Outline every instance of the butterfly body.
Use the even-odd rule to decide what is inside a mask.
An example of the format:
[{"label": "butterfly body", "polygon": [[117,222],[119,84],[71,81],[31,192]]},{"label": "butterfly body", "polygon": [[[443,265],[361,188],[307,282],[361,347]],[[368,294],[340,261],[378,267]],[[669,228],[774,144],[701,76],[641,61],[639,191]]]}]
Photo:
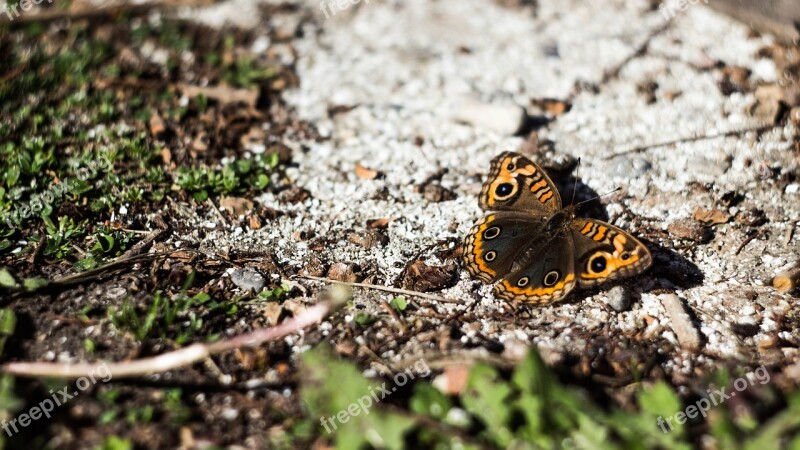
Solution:
[{"label": "butterfly body", "polygon": [[652,259],[646,247],[634,237],[619,228],[601,221],[576,217],[574,206],[562,207],[560,196],[554,184],[540,167],[522,155],[506,151],[493,160],[489,178],[482,188],[479,204],[484,209],[494,211],[478,221],[465,238],[464,261],[466,269],[473,277],[488,283],[496,283],[495,292],[498,297],[508,300],[545,304],[562,300],[577,286],[587,287],[643,272],[651,265]]}]

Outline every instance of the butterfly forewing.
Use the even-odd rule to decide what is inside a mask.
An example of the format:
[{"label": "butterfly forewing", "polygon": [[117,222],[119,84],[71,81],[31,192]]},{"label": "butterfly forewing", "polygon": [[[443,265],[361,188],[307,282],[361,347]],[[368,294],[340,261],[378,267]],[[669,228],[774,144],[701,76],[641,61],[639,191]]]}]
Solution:
[{"label": "butterfly forewing", "polygon": [[479,200],[480,205],[484,210],[499,211],[507,210],[516,211],[523,211],[535,214],[551,214],[561,209],[561,200],[556,186],[539,166],[524,156],[511,152],[504,152],[492,161],[489,178],[483,186]]}]

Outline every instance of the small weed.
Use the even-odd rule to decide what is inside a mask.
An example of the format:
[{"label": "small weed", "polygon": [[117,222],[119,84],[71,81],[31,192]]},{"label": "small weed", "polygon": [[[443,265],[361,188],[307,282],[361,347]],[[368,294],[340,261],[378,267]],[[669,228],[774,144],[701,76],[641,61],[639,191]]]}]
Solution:
[{"label": "small weed", "polygon": [[72,254],[73,250],[72,246],[75,239],[86,235],[86,221],[76,223],[73,219],[67,216],[62,216],[58,218],[57,226],[48,216],[44,218],[46,226],[46,243],[43,252],[44,256],[51,256],[58,259],[62,259]]},{"label": "small weed", "polygon": [[183,168],[178,171],[175,184],[184,190],[192,194],[196,201],[204,201],[212,194],[219,195],[240,194],[250,189],[261,191],[269,185],[269,175],[277,166],[279,161],[277,153],[259,156],[251,160],[238,160],[217,170],[206,168]]},{"label": "small weed", "polygon": [[161,291],[156,292],[152,301],[146,311],[140,312],[136,305],[129,300],[125,300],[119,310],[112,306],[108,310],[107,314],[117,328],[131,331],[139,342],[151,337],[169,338],[179,345],[188,342],[196,332],[202,329],[203,321],[196,310],[200,306],[204,305],[210,301],[210,296],[202,291],[190,297],[186,292],[194,279],[194,272],[191,273],[182,291],[169,297]]},{"label": "small weed", "polygon": [[[621,410],[599,405],[581,388],[561,385],[534,349],[509,375],[485,364],[476,364],[470,371],[464,391],[457,395],[446,395],[433,386],[429,379],[416,379],[407,409],[396,406],[386,408],[370,401],[370,411],[351,412],[369,397],[370,392],[379,390],[378,381],[366,379],[354,365],[334,357],[329,347],[324,346],[302,354],[306,380],[300,394],[314,420],[332,418],[335,427],[329,428],[331,438],[339,449],[373,446],[390,449],[409,448],[409,443],[418,448],[471,448],[475,444],[462,441],[458,434],[440,431],[452,427],[489,448],[583,448],[638,449],[652,448],[691,449],[693,445],[686,436],[688,425],[680,425],[667,434],[657,426],[658,417],[670,417],[683,410],[684,405],[673,389],[663,381],[651,386],[639,386],[635,395],[640,411]],[[788,405],[758,431],[748,424],[731,421],[729,411],[733,404],[718,404],[707,419],[713,447],[755,450],[769,448],[793,448],[787,443],[800,444],[800,393],[788,398]],[[414,415],[424,416],[426,421],[436,421],[439,426],[427,427],[422,420],[411,421]],[[349,410],[346,420],[339,422],[336,418]],[[323,433],[321,424],[317,431]]]}]

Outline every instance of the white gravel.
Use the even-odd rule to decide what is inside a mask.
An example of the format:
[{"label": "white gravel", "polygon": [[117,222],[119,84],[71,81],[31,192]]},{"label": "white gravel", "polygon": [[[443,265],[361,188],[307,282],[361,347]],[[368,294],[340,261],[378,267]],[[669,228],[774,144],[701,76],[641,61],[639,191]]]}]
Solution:
[{"label": "white gravel", "polygon": [[[537,13],[504,8],[489,0],[375,0],[351,7],[326,20],[316,0],[305,3],[315,16],[296,45],[300,87],[286,95],[290,106],[328,138],[322,142],[292,142],[298,167],[288,173],[297,185],[309,190],[312,198],[299,205],[285,205],[269,194],[258,199],[268,206],[298,214],[268,222],[262,230],[236,233],[219,225],[200,242],[204,247],[274,251],[279,262],[300,268],[313,255],[328,263],[350,262],[377,267],[378,281],[393,280],[413,255],[441,239],[462,237],[481,213],[475,198],[493,155],[519,147],[521,139],[453,120],[463,99],[528,107],[533,98],[568,98],[577,82],[600,83],[604,74],[629,57],[665,21],[658,11],[648,11],[647,1],[542,1]],[[751,81],[772,82],[776,77],[774,64],[755,55],[771,38],[750,36],[748,28],[698,4],[678,16],[668,30],[653,39],[647,52],[625,64],[619,75],[593,92],[585,90],[573,98],[571,110],[540,131],[540,138],[556,142],[556,153],[582,157],[581,180],[600,194],[622,185],[623,192],[604,199],[612,222],[624,227],[632,225],[626,210],[641,217],[646,229],[633,229],[633,233],[654,232],[653,244],[678,253],[696,266],[705,278],[698,286],[673,289],[695,313],[707,356],[768,358],[775,353],[760,353],[756,344],[774,328],[773,316],[798,312],[797,301],[769,288],[769,277],[799,254],[798,238],[783,246],[784,231],[800,221],[797,189],[784,191],[777,180],[759,177],[761,164],[786,172],[797,168],[798,159],[791,149],[795,127],[737,137],[724,137],[674,144],[608,160],[608,156],[637,146],[729,131],[758,124],[746,111],[753,95],[723,95],[718,88],[719,70],[702,68],[715,60],[752,69]],[[534,342],[546,352],[579,352],[587,345],[575,330],[604,330],[677,342],[655,288],[672,288],[672,283],[654,270],[627,284],[635,295],[630,307],[617,312],[609,306],[608,292],[580,292],[574,301],[533,310],[529,322],[512,321],[509,306],[492,298],[491,289],[462,276],[461,281],[442,295],[464,300],[464,306],[477,302],[476,314],[508,311],[508,321],[483,320],[479,328],[501,340],[512,339]],[[713,208],[716,200],[732,189],[746,196],[732,213],[755,207],[763,209],[770,221],[758,229],[766,231],[735,255],[746,235],[734,222],[716,227],[716,238],[707,244],[684,244],[658,233],[675,219],[690,217],[696,207]],[[367,219],[398,217],[389,227],[390,244],[366,250],[346,240],[348,232],[364,232]],[[449,170],[441,182],[459,195],[454,201],[430,204],[413,186],[444,167]],[[341,238],[320,255],[292,235],[299,230]],[[387,295],[357,291],[358,300],[376,314]],[[762,331],[752,339],[733,335],[731,324],[757,323]],[[657,82],[656,102],[648,105],[635,86],[651,80]],[[384,179],[368,181],[356,177],[355,163],[384,172]],[[328,106],[355,106],[351,111],[328,118]],[[675,354],[674,365],[688,371],[685,354]],[[797,353],[784,352],[787,364],[798,360]],[[671,101],[664,97],[667,91],[682,93]],[[419,351],[410,346],[395,353]]]}]

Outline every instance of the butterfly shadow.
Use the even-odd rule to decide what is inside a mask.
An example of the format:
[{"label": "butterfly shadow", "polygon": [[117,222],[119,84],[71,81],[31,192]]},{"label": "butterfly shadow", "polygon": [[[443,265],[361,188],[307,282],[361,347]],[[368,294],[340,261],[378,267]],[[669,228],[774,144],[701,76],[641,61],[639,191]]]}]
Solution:
[{"label": "butterfly shadow", "polygon": [[592,188],[575,177],[573,174],[577,166],[577,160],[569,164],[560,168],[548,167],[545,169],[558,190],[561,197],[563,206],[576,205],[582,203],[578,208],[577,216],[595,219],[604,221],[608,221],[609,217],[603,205],[600,200],[600,195]]}]

